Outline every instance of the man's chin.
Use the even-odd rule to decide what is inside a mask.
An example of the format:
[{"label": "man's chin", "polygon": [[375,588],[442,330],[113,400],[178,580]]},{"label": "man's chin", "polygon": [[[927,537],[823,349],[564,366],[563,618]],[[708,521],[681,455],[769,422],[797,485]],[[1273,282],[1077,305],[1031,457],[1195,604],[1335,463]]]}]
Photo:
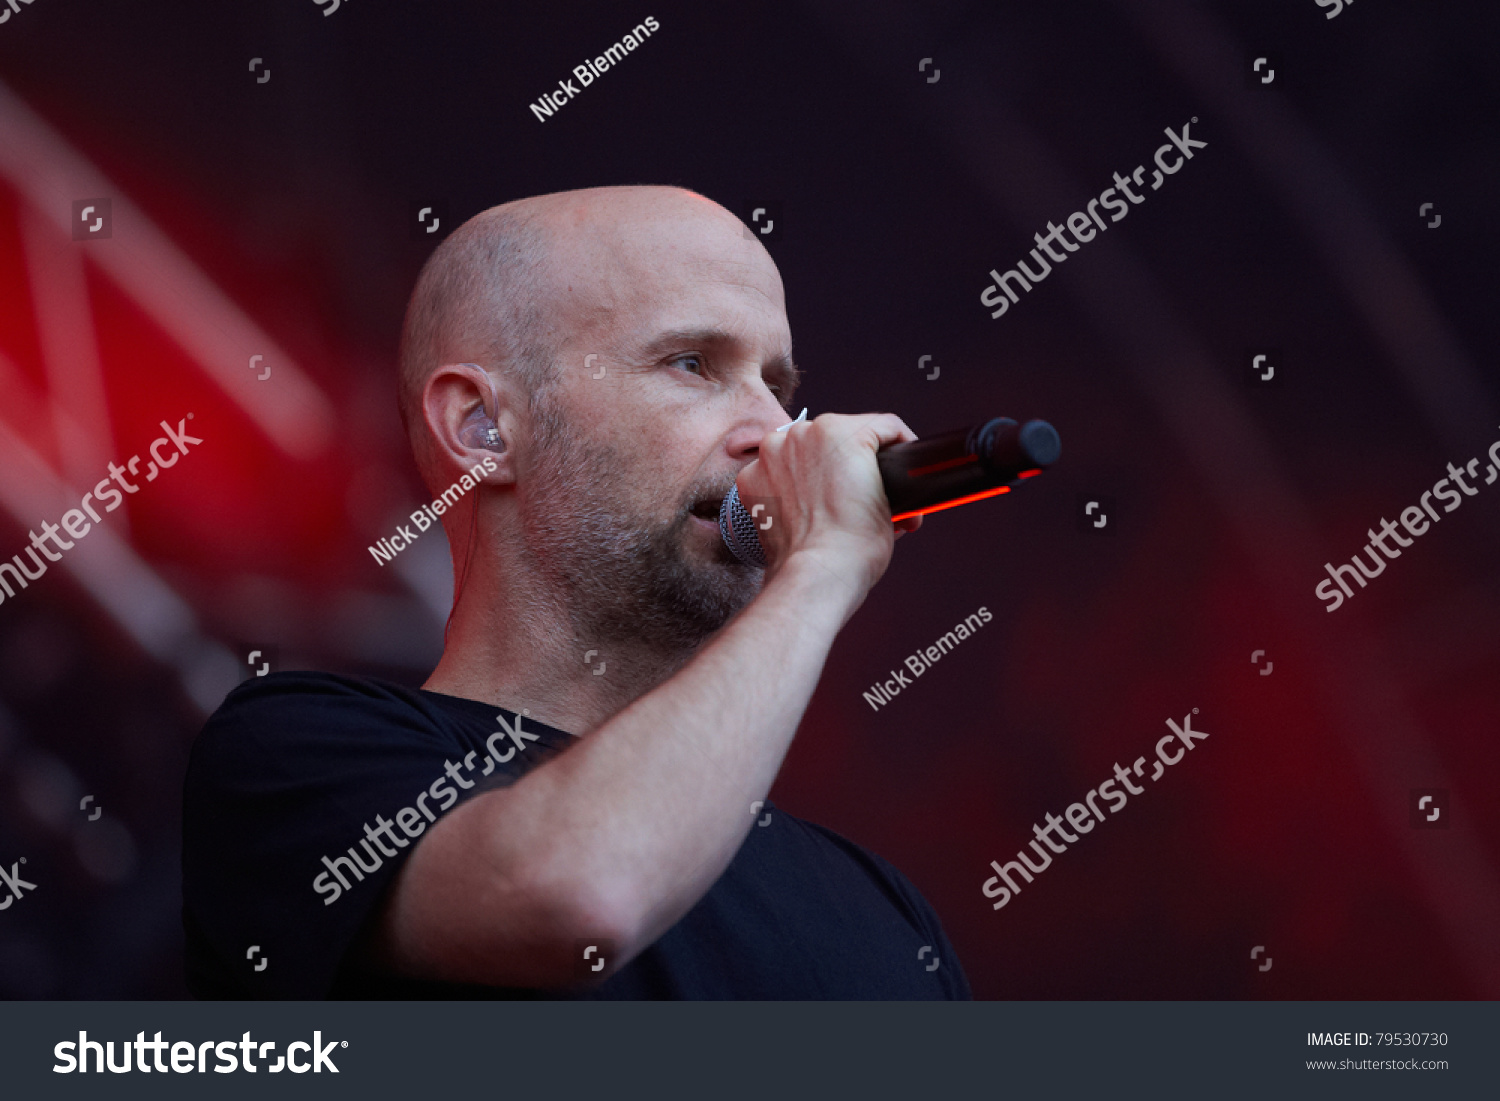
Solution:
[{"label": "man's chin", "polygon": [[701,610],[716,629],[744,607],[759,592],[763,582],[763,571],[739,561],[726,546],[717,523],[689,515],[676,534],[681,571],[678,576],[679,594]]}]

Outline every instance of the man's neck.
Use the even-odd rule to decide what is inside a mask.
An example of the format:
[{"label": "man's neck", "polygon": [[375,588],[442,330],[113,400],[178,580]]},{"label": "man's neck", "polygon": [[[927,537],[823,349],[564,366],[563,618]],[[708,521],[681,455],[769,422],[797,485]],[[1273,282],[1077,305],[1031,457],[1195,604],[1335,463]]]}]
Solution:
[{"label": "man's neck", "polygon": [[490,579],[484,590],[474,591],[476,584],[467,585],[450,623],[441,660],[423,687],[431,691],[481,701],[531,716],[550,725],[580,736],[594,729],[675,673],[692,654],[665,655],[630,640],[600,640],[590,650],[574,637],[577,632],[561,593],[537,591],[538,586],[503,585]]}]

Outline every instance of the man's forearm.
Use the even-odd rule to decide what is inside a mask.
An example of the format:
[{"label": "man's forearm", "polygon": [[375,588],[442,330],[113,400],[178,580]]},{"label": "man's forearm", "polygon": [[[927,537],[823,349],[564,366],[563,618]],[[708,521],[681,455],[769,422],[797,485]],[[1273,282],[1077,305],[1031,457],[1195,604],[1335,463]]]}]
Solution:
[{"label": "man's forearm", "polygon": [[757,598],[678,673],[631,704],[561,757],[508,790],[493,834],[502,866],[522,861],[528,886],[549,896],[575,899],[583,910],[601,914],[624,942],[617,947],[622,958],[647,946],[691,908],[725,869],[754,820],[749,806],[768,792],[819,677],[831,643],[865,594],[858,583],[836,578],[817,562],[793,558],[776,571]]}]

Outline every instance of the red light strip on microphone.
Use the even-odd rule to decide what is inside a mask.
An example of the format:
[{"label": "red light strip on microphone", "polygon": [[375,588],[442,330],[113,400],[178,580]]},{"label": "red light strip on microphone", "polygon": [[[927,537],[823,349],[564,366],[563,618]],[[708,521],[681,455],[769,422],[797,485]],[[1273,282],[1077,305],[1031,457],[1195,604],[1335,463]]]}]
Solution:
[{"label": "red light strip on microphone", "polygon": [[971,453],[908,470],[908,475],[912,477],[918,477],[947,470],[978,461],[978,456]]},{"label": "red light strip on microphone", "polygon": [[1000,486],[923,509],[906,512],[892,517],[892,523],[914,516],[924,515],[1006,493],[1010,492],[1010,486]]}]

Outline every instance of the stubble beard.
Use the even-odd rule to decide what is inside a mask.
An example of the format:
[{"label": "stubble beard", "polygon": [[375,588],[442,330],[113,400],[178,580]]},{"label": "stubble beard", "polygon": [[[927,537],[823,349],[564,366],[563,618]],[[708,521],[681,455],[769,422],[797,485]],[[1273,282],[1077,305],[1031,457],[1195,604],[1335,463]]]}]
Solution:
[{"label": "stubble beard", "polygon": [[534,566],[564,600],[577,638],[591,645],[649,652],[677,666],[760,592],[763,572],[739,562],[719,543],[711,560],[688,550],[690,529],[696,525],[686,506],[708,495],[723,496],[733,483],[729,476],[707,479],[688,488],[665,518],[636,505],[640,484],[631,484],[631,465],[605,444],[576,437],[552,402],[540,395],[531,408],[538,460],[522,512],[526,544]]}]

